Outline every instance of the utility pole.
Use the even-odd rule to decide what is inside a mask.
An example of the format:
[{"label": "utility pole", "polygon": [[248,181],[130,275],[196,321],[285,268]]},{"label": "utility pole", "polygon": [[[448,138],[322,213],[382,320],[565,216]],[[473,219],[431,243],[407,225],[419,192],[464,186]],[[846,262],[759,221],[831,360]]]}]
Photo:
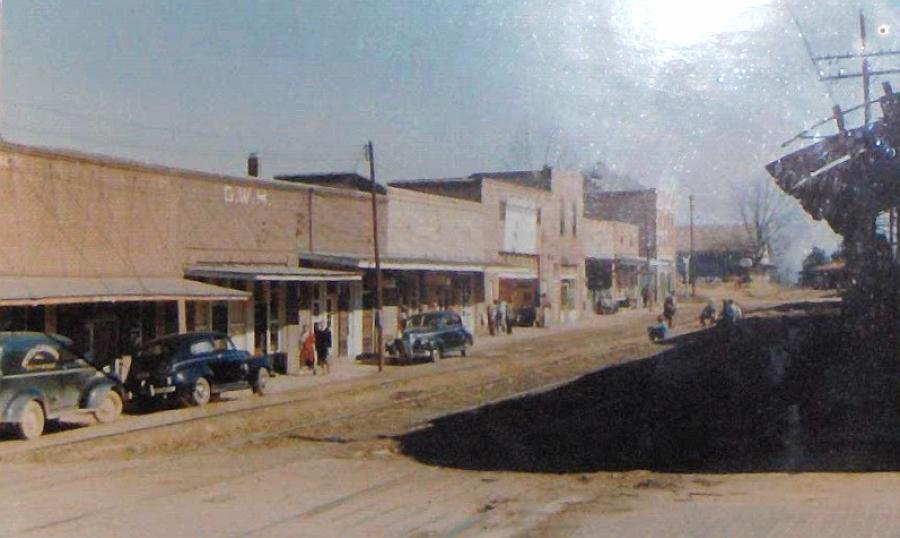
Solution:
[{"label": "utility pole", "polygon": [[861,52],[862,60],[861,73],[863,85],[864,124],[868,124],[871,118],[870,105],[870,80],[868,59],[866,55],[866,39],[865,18],[862,10],[859,11],[859,20],[861,44]]},{"label": "utility pole", "polygon": [[[869,58],[877,57],[882,58],[900,56],[900,49],[869,51],[866,29],[866,23],[864,13],[860,9],[859,14],[860,52],[856,52],[818,56],[810,58],[821,74],[820,62],[835,62],[844,60],[861,59],[861,72],[844,73],[842,68],[837,74],[827,75],[819,74],[819,80],[824,82],[855,78],[861,78],[863,89],[863,103],[843,112],[848,113],[862,108],[864,112],[864,123],[871,122],[871,94],[870,87],[872,77],[896,74],[900,74],[900,69],[894,68],[872,70],[869,62]],[[816,125],[817,126],[833,119],[838,122],[838,129],[843,132],[843,113],[836,106],[833,116]],[[810,138],[809,129],[794,138]]]},{"label": "utility pole", "polygon": [[690,232],[690,250],[688,268],[687,267],[689,281],[691,288],[691,297],[695,296],[696,292],[695,287],[694,262],[694,197],[691,193],[689,196]]},{"label": "utility pole", "polygon": [[384,366],[383,343],[383,333],[382,320],[383,300],[382,289],[383,289],[378,236],[377,207],[377,194],[375,173],[374,152],[373,144],[370,140],[366,146],[366,157],[369,163],[371,187],[372,220],[373,244],[376,278],[376,288],[375,335],[375,345],[378,362],[378,372],[383,371]]}]

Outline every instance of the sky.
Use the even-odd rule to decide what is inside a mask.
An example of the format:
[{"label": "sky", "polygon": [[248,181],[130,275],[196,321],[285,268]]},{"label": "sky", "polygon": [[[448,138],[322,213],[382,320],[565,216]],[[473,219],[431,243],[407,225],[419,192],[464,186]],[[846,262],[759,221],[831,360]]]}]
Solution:
[{"label": "sky", "polygon": [[[687,196],[695,195],[697,224],[738,222],[732,199],[747,185],[765,174],[764,165],[800,145],[782,148],[780,143],[829,114],[835,102],[846,108],[862,102],[860,81],[819,82],[802,37],[816,55],[854,51],[859,49],[858,14],[861,8],[868,19],[869,49],[900,49],[900,0],[583,0],[309,1],[287,0],[0,0],[0,135],[11,141],[95,152],[173,166],[243,175],[248,152],[259,152],[263,174],[367,170],[362,147],[369,140],[374,141],[378,180],[462,176],[478,171],[535,168],[546,162],[561,167],[587,166],[597,160],[648,185],[675,192],[677,221],[687,223]],[[802,218],[793,237],[793,264],[815,243],[833,250],[838,239],[825,226]],[[826,73],[857,71],[856,61],[818,65]],[[900,67],[900,56],[873,61],[876,68]]]}]

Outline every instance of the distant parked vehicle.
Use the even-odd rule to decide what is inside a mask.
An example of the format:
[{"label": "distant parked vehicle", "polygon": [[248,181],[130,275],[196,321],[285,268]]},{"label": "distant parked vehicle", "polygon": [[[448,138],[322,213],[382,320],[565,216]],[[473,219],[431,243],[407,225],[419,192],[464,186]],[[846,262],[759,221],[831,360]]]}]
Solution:
[{"label": "distant parked vehicle", "polygon": [[426,357],[433,361],[439,360],[448,353],[459,352],[462,356],[466,355],[467,348],[473,344],[473,337],[465,328],[459,315],[449,311],[439,311],[413,315],[407,320],[406,327],[401,336],[387,345],[388,352],[407,360],[419,357]]},{"label": "distant parked vehicle", "polygon": [[536,308],[533,306],[524,306],[524,305],[514,309],[513,322],[513,326],[530,327],[535,325],[536,317]]},{"label": "distant parked vehicle", "polygon": [[215,332],[196,332],[166,336],[149,342],[142,346],[135,356],[126,383],[126,388],[138,405],[157,399],[174,399],[181,403],[197,406],[205,405],[215,396],[228,391],[248,389],[259,395],[264,393],[273,368],[271,356],[252,357],[247,351],[238,350],[227,335]]},{"label": "distant parked vehicle", "polygon": [[121,413],[123,406],[123,387],[116,377],[100,370],[74,350],[72,341],[65,337],[36,332],[0,332],[0,409],[3,425],[12,427],[20,438],[30,440],[42,435],[46,422],[79,413],[90,413],[101,423],[114,421]]}]

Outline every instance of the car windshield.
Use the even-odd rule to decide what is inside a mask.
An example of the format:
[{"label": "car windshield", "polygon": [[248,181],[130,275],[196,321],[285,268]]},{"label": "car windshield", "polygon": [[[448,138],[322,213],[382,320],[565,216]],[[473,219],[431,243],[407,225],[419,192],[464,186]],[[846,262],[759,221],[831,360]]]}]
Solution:
[{"label": "car windshield", "polygon": [[145,360],[162,358],[170,356],[178,350],[179,346],[179,341],[174,339],[168,339],[164,340],[158,340],[150,342],[138,351],[137,356]]},{"label": "car windshield", "polygon": [[410,318],[407,324],[407,328],[430,328],[437,327],[443,324],[443,314],[437,313],[428,313],[426,314],[421,314],[413,316]]}]

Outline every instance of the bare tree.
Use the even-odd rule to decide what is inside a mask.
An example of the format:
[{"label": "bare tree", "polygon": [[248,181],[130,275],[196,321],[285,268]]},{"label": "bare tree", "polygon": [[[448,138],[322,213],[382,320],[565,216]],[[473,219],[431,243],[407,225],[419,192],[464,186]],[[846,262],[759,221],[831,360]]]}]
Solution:
[{"label": "bare tree", "polygon": [[523,120],[512,136],[507,156],[502,164],[508,169],[538,169],[544,166],[550,166],[568,169],[580,169],[589,165],[592,161],[588,144],[573,137],[560,128],[537,124]]},{"label": "bare tree", "polygon": [[797,208],[791,198],[778,189],[774,183],[766,178],[760,177],[753,181],[742,190],[740,185],[735,191],[734,202],[739,213],[748,238],[754,248],[753,261],[755,265],[768,256],[779,256],[789,243],[789,229],[797,220]]}]

